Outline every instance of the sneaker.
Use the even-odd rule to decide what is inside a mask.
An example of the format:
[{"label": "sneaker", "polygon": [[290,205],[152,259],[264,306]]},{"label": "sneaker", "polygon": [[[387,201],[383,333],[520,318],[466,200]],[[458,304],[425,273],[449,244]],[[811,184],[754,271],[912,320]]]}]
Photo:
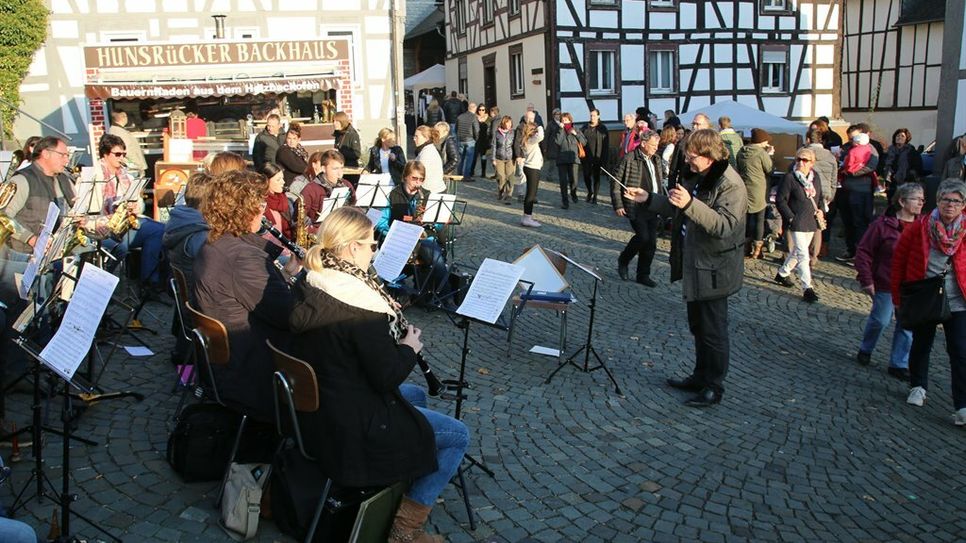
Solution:
[{"label": "sneaker", "polygon": [[911,389],[908,396],[907,401],[908,404],[919,406],[922,406],[926,398],[926,390],[922,387],[917,386]]},{"label": "sneaker", "polygon": [[871,353],[867,353],[859,351],[856,356],[856,360],[860,365],[867,366],[871,363]]},{"label": "sneaker", "polygon": [[953,421],[954,425],[959,426],[966,426],[966,408],[962,408],[957,411],[953,414]]},{"label": "sneaker", "polygon": [[776,273],[774,280],[776,284],[786,287],[791,287],[795,284],[790,280],[788,276],[781,276],[780,273]]},{"label": "sneaker", "polygon": [[535,220],[529,215],[524,215],[521,221],[521,225],[527,227],[540,227],[542,223],[540,223]]},{"label": "sneaker", "polygon": [[835,260],[842,263],[846,263],[851,264],[854,260],[854,254],[847,251],[846,252],[836,257],[835,256]]},{"label": "sneaker", "polygon": [[803,300],[808,303],[813,303],[818,302],[819,298],[816,292],[812,288],[808,288],[804,290],[803,296]]}]

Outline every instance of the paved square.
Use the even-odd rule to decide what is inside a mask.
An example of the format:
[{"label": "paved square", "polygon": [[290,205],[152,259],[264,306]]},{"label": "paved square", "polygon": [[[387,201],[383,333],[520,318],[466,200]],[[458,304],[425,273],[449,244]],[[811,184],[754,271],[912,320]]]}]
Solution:
[{"label": "paved square", "polygon": [[[592,541],[962,541],[966,532],[965,431],[952,426],[948,360],[940,332],[933,353],[930,398],[921,409],[905,405],[906,386],[885,374],[889,336],[883,338],[868,368],[852,361],[870,301],[855,290],[853,269],[823,261],[815,272],[820,304],[805,304],[798,291],[771,284],[777,264],[762,260],[747,264],[745,288],[730,301],[732,361],[722,405],[700,412],[680,405],[685,396],[663,384],[666,376],[687,374],[694,356],[679,287],[668,283],[667,240],[661,240],[655,263],[656,290],[617,279],[616,256],[630,235],[625,219],[615,218],[608,205],[577,204],[568,211],[558,209],[559,194],[554,183],[542,184],[535,218],[545,225],[539,229],[520,228],[521,205],[497,203],[492,180],[461,185],[460,196],[471,203],[453,261],[477,266],[486,256],[510,261],[534,243],[565,252],[578,261],[599,267],[605,279],[600,291],[594,342],[626,394],[618,398],[603,372],[585,374],[565,367],[548,386],[543,381],[555,366],[555,358],[527,353],[533,345],[556,346],[557,321],[552,312],[529,310],[521,316],[509,356],[504,332],[474,325],[467,372],[473,387],[463,407],[472,436],[470,451],[496,472],[493,479],[474,469],[467,476],[480,526],[470,533],[460,493],[451,485],[433,512],[430,524],[451,542]],[[231,541],[217,525],[213,483],[183,484],[163,458],[177,396],[170,394],[175,372],[168,361],[170,308],[150,304],[160,322],[144,318],[160,335],[142,334],[157,354],[149,359],[120,356],[109,365],[103,381],[107,390],[136,390],[147,395],[145,401],[121,400],[94,404],[80,419],[78,432],[99,442],[97,446],[72,445],[72,490],[80,495],[74,508],[129,541]],[[423,328],[428,358],[440,377],[456,377],[462,335],[444,315],[413,309],[406,315]],[[579,302],[569,315],[568,352],[584,344],[592,281],[568,270]],[[21,516],[45,536],[53,505],[32,501]],[[20,390],[8,398],[9,419],[28,424],[30,395]],[[60,438],[50,434],[45,452],[49,476],[59,488]],[[14,465],[13,489],[20,490],[31,469],[29,449],[24,449],[24,460]],[[288,541],[270,521],[261,523],[257,541]],[[72,521],[76,532],[89,538],[102,538],[79,520]],[[59,403],[51,403],[48,421],[57,426]],[[450,413],[451,404],[431,400],[431,407]],[[10,502],[10,486],[1,493]]]}]

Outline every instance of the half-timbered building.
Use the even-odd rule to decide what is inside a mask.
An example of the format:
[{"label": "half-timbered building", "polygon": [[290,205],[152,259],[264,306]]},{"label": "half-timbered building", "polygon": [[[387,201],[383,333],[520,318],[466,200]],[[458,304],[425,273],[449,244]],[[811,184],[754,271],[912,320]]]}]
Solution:
[{"label": "half-timbered building", "polygon": [[927,144],[936,137],[937,110],[940,93],[940,75],[942,62],[945,0],[846,0],[843,18],[842,87],[841,99],[843,116],[852,122],[868,122],[882,141],[887,141],[896,129],[903,127],[912,131],[914,144]]},{"label": "half-timbered building", "polygon": [[[587,119],[589,109],[596,106],[605,121],[617,121],[626,113],[644,105],[660,115],[666,108],[678,112],[699,108],[724,99],[734,100],[786,118],[806,120],[820,115],[839,116],[839,53],[841,30],[841,0],[634,0],[559,0],[552,2],[497,0],[447,0],[447,15],[451,25],[446,76],[480,100],[488,87],[485,59],[494,59],[496,71],[488,79],[496,82],[495,98],[503,110],[520,111],[532,101],[544,112],[556,106],[573,113],[577,121]],[[524,56],[523,77],[502,67],[513,58],[514,47]]]}]

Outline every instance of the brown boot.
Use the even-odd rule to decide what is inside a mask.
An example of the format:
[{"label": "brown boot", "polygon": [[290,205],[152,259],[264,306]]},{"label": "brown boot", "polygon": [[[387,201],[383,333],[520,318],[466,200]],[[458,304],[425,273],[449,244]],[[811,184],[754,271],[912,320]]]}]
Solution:
[{"label": "brown boot", "polygon": [[431,507],[422,505],[404,496],[396,513],[394,521],[389,534],[388,543],[443,543],[444,539],[438,535],[430,535],[423,532],[423,527],[431,511]]},{"label": "brown boot", "polygon": [[757,259],[762,258],[763,241],[755,241],[753,243],[750,258],[753,259]]}]

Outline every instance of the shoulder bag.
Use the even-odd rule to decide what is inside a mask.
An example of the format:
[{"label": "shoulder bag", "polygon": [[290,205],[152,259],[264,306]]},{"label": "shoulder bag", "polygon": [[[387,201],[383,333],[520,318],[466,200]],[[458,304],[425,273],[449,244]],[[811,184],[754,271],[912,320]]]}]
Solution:
[{"label": "shoulder bag", "polygon": [[948,271],[948,260],[947,267],[940,275],[919,280],[903,282],[900,286],[900,305],[897,311],[897,320],[902,327],[908,330],[936,325],[949,320],[951,314],[946,293],[945,282]]}]

